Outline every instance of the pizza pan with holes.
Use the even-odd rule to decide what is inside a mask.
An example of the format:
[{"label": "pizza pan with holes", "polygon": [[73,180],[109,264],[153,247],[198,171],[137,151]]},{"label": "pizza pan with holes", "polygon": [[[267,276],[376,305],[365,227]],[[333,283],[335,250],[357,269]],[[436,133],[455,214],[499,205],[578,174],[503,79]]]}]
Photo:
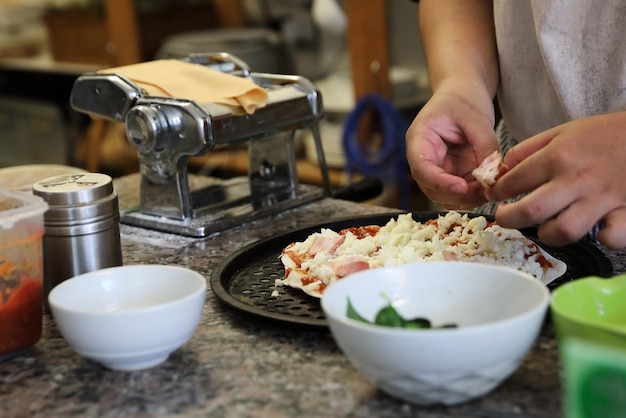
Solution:
[{"label": "pizza pan with holes", "polygon": [[[257,316],[288,323],[316,327],[327,327],[326,321],[318,299],[310,296],[299,290],[284,286],[275,286],[275,280],[284,278],[284,269],[279,257],[283,248],[292,242],[304,240],[311,234],[323,228],[338,230],[351,227],[369,225],[384,225],[398,213],[346,218],[327,223],[316,224],[258,241],[237,251],[222,262],[210,277],[210,285],[217,298],[229,306]],[[557,248],[547,247],[537,240],[535,228],[521,230],[529,238],[535,241],[552,255],[566,263],[568,267],[567,272],[548,286],[553,288],[565,282],[592,275],[603,277],[611,277],[614,271],[610,261],[603,252],[591,243],[584,240],[574,244]],[[417,221],[422,222],[438,217],[438,213],[415,212],[412,217]]]}]

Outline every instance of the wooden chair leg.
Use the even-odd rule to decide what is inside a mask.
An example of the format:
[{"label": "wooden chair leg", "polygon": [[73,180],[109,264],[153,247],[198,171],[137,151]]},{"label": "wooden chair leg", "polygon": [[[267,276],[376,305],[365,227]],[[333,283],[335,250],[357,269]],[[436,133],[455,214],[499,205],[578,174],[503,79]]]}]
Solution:
[{"label": "wooden chair leg", "polygon": [[98,172],[100,169],[100,152],[103,141],[106,134],[106,121],[102,119],[93,119],[87,129],[85,134],[84,159],[86,169],[91,172]]}]

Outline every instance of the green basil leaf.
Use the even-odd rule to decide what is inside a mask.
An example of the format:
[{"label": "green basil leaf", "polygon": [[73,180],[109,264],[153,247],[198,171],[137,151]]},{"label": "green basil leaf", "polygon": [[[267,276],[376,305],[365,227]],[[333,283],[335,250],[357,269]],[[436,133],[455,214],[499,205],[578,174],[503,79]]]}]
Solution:
[{"label": "green basil leaf", "polygon": [[[433,327],[431,323],[427,318],[419,317],[408,320],[404,319],[393,307],[390,298],[381,292],[381,296],[389,303],[386,306],[379,310],[375,317],[373,324],[383,326],[399,328],[414,329],[427,329],[434,328],[438,329],[451,328],[455,328],[458,326],[453,323],[447,323]],[[347,298],[347,317],[351,319],[370,324],[372,323],[360,315],[353,306],[350,298]]]},{"label": "green basil leaf", "polygon": [[409,320],[406,321],[405,328],[426,329],[432,328],[431,323],[428,319],[419,317]]},{"label": "green basil leaf", "polygon": [[375,324],[384,326],[395,327],[404,327],[405,321],[391,305],[388,305],[379,311],[375,318]]},{"label": "green basil leaf", "polygon": [[371,322],[361,316],[356,310],[352,304],[350,298],[348,298],[347,301],[348,304],[347,309],[347,317],[351,319],[371,324]]}]

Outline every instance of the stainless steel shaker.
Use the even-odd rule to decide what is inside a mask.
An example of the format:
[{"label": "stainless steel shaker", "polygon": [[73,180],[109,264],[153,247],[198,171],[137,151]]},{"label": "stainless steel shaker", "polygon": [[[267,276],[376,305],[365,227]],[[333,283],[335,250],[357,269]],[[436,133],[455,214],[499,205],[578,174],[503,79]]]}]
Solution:
[{"label": "stainless steel shaker", "polygon": [[122,265],[122,256],[119,225],[120,218],[117,195],[110,176],[98,173],[82,173],[55,176],[39,181],[32,186],[33,194],[40,196],[48,203],[49,209],[44,215],[43,257],[44,269],[44,307],[48,308],[47,296],[51,289],[62,281],[82,273],[109,267]]}]

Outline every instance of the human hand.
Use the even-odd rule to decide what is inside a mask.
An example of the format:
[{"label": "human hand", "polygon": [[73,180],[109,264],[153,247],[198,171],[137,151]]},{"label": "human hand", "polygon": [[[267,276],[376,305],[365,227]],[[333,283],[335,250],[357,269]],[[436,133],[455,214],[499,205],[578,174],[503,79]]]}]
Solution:
[{"label": "human hand", "polygon": [[448,209],[466,209],[476,207],[486,201],[479,183],[470,174],[488,155],[498,148],[494,130],[495,118],[492,100],[486,89],[470,82],[440,86],[432,97],[418,114],[406,133],[407,157],[412,175],[426,196],[431,200],[440,203]]},{"label": "human hand", "polygon": [[539,225],[538,236],[546,245],[560,246],[580,240],[598,222],[604,226],[597,236],[598,240],[609,248],[626,248],[626,183],[623,178],[626,155],[626,111],[578,119],[553,128],[528,139],[510,149],[505,156],[504,162],[510,169],[485,193],[490,200],[504,200],[527,192],[531,192],[516,203],[501,204],[496,213],[496,219],[503,227],[518,228]]}]

